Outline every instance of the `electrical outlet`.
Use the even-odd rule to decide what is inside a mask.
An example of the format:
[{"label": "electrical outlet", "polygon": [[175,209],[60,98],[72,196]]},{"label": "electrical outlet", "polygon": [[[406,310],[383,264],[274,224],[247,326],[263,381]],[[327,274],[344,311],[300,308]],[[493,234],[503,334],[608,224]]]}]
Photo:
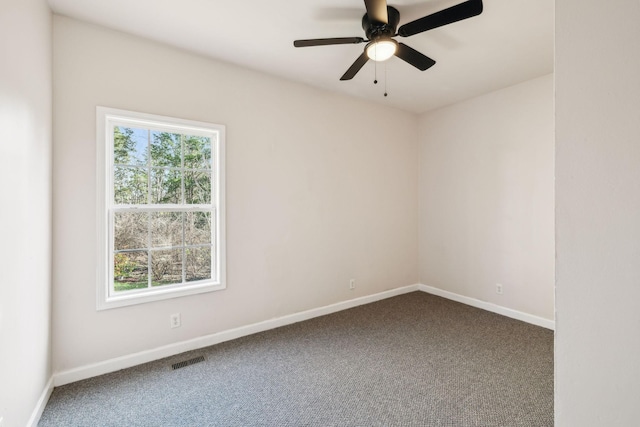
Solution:
[{"label": "electrical outlet", "polygon": [[355,283],[355,279],[350,279],[349,285],[349,289],[354,290],[356,286]]},{"label": "electrical outlet", "polygon": [[502,295],[503,293],[503,285],[501,284],[496,284],[496,293]]},{"label": "electrical outlet", "polygon": [[181,317],[180,313],[175,313],[170,316],[170,327],[172,328],[176,328],[181,326]]}]

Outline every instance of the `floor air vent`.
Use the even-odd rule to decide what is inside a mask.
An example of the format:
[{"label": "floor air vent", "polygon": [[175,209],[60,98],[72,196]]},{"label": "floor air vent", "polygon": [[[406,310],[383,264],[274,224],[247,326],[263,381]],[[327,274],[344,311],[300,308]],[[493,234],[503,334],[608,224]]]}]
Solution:
[{"label": "floor air vent", "polygon": [[174,370],[178,369],[194,364],[204,361],[204,356],[200,356],[195,358],[172,364],[172,369]]}]

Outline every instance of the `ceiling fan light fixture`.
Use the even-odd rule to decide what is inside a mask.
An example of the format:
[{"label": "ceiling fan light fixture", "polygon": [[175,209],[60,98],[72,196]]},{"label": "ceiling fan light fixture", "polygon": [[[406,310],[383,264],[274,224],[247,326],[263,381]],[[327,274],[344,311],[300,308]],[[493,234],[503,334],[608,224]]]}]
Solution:
[{"label": "ceiling fan light fixture", "polygon": [[368,44],[366,48],[366,53],[369,58],[373,60],[378,62],[385,61],[392,57],[396,52],[398,44],[395,40],[391,39],[383,39],[374,41]]}]

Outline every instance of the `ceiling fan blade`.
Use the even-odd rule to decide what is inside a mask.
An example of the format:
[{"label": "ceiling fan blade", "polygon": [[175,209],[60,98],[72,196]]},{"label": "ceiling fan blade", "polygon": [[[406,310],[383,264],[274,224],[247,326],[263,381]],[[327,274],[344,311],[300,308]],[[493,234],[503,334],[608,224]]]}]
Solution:
[{"label": "ceiling fan blade", "polygon": [[432,59],[408,46],[402,43],[398,43],[398,46],[395,55],[406,62],[423,71],[433,66],[436,62]]},{"label": "ceiling fan blade", "polygon": [[403,25],[398,30],[398,35],[405,37],[411,36],[419,33],[481,14],[483,10],[483,5],[482,0],[469,0],[459,4],[416,20]]},{"label": "ceiling fan blade", "polygon": [[369,59],[366,53],[367,52],[363,52],[340,79],[343,81],[352,79],[366,63]]},{"label": "ceiling fan blade", "polygon": [[296,40],[294,42],[294,47],[304,47],[319,46],[328,45],[351,44],[356,44],[361,43],[365,41],[362,37],[347,37],[345,38],[328,38],[318,39]]},{"label": "ceiling fan blade", "polygon": [[388,19],[387,4],[386,0],[364,0],[366,8],[369,21],[381,23],[388,24]]}]

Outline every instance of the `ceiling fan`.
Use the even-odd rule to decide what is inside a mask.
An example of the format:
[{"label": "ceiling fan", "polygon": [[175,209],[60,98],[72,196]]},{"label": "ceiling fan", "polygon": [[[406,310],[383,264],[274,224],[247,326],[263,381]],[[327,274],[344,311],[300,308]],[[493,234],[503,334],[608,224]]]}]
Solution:
[{"label": "ceiling fan", "polygon": [[363,52],[339,80],[351,80],[370,58],[375,61],[385,61],[394,55],[419,69],[423,71],[436,64],[434,60],[406,45],[393,39],[395,36],[407,37],[468,18],[479,15],[483,9],[482,0],[469,0],[405,24],[396,29],[400,19],[400,12],[392,6],[388,6],[386,0],[364,0],[366,12],[362,19],[362,26],[365,32],[367,39],[360,37],[352,37],[294,40],[294,47],[301,47],[346,44],[356,44],[367,42]]}]

